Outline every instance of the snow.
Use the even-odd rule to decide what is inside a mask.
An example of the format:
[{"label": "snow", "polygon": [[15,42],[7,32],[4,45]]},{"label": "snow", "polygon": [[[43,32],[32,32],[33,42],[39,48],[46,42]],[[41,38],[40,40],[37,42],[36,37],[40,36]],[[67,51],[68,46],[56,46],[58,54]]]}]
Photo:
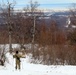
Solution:
[{"label": "snow", "polygon": [[21,58],[21,70],[15,70],[15,59],[13,59],[12,55],[9,53],[7,53],[6,56],[8,58],[8,62],[7,60],[4,67],[2,66],[0,66],[0,74],[3,75],[76,75],[76,66],[71,66],[70,64],[69,66],[67,65],[62,66],[64,65],[48,65],[36,64],[30,63],[29,59],[31,58],[27,55],[26,54],[26,58]]},{"label": "snow", "polygon": [[[9,49],[9,44],[0,44],[0,46],[3,50],[4,47],[7,52]],[[12,47],[13,49],[18,48],[19,49],[20,48],[20,44],[12,44]],[[24,45],[27,50],[30,50],[31,48],[31,44],[28,44]]]}]

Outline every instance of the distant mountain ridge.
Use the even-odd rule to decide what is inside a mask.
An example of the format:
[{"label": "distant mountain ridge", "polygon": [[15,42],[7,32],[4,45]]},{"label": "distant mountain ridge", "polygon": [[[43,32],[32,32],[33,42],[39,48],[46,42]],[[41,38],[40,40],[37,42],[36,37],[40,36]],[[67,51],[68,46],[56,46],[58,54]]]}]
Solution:
[{"label": "distant mountain ridge", "polygon": [[52,15],[66,15],[66,16],[71,14],[71,12],[69,11],[61,11],[63,12],[58,11],[60,12],[56,12]]}]

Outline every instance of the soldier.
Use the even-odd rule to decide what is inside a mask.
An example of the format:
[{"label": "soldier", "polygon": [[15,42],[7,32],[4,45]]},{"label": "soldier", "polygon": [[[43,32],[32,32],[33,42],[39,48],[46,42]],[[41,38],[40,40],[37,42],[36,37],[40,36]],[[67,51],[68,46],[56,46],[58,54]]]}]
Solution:
[{"label": "soldier", "polygon": [[21,56],[17,50],[15,55],[13,55],[13,58],[17,59],[16,60],[16,64],[15,68],[18,69],[22,68],[19,66],[21,65],[20,62],[21,62],[20,59],[21,58],[26,58],[22,56],[22,54]]}]

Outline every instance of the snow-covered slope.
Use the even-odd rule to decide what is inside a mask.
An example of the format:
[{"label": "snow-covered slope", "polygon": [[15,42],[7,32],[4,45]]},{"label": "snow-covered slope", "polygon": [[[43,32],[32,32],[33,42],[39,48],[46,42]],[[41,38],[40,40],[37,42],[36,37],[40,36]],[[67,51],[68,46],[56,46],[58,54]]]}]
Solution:
[{"label": "snow-covered slope", "polygon": [[14,66],[15,68],[15,59],[13,59],[12,54],[11,56],[8,52],[6,55],[8,58],[8,60],[5,64],[7,65],[4,67],[0,66],[0,75],[76,75],[76,66],[69,66],[65,65],[67,66],[55,65],[50,65],[50,66],[38,64],[34,64],[29,62],[29,56],[26,56],[26,58],[22,58],[21,61],[21,70],[15,70]]}]

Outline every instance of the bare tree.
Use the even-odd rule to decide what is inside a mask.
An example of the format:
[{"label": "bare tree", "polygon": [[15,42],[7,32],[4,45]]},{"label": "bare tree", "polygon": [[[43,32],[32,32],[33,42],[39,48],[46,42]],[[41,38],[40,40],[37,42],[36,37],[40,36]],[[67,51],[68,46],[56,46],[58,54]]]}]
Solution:
[{"label": "bare tree", "polygon": [[[14,3],[9,3],[11,2],[7,1],[7,4],[4,4],[1,6],[2,12],[1,16],[4,18],[4,24],[7,25],[8,32],[9,38],[8,36],[9,43],[8,41],[9,45],[9,50],[11,53],[12,49],[12,27],[13,23],[12,19],[14,6]],[[3,7],[3,5],[4,5],[4,6]]]},{"label": "bare tree", "polygon": [[[36,37],[36,32],[37,32],[38,28],[37,28],[37,21],[40,15],[41,16],[41,12],[38,11],[38,9],[37,9],[39,5],[38,2],[33,2],[32,0],[30,0],[30,4],[26,8],[24,8],[24,11],[25,11],[25,15],[27,15],[27,18],[30,20],[28,21],[29,23],[28,24],[27,28],[30,28],[28,29],[29,31],[26,32],[30,32],[30,35],[31,35],[31,39],[30,36],[29,37],[30,39],[32,40],[30,41],[33,44],[31,45],[32,52],[34,57],[34,52],[35,52],[34,47],[36,41],[35,38],[38,38]],[[30,21],[30,22],[29,22]],[[29,26],[29,27],[28,26]]]}]

